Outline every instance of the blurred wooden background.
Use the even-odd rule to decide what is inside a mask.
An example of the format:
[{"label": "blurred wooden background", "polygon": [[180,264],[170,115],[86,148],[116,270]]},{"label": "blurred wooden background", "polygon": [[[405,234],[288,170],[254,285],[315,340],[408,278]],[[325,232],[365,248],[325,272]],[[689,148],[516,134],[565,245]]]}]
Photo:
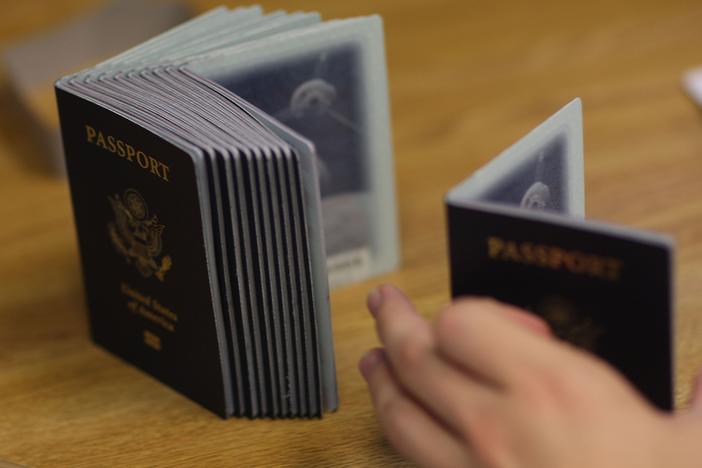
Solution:
[{"label": "blurred wooden background", "polygon": [[[31,162],[41,158],[32,132],[13,105],[5,75],[0,70],[0,458],[31,466],[199,465],[290,465],[307,466],[403,464],[379,434],[363,381],[356,370],[357,359],[377,341],[364,305],[365,293],[379,282],[393,282],[406,289],[428,316],[449,298],[442,196],[450,188],[575,96],[584,102],[587,209],[589,217],[671,234],[677,241],[677,336],[678,404],[684,404],[691,380],[702,360],[702,113],[681,93],[680,76],[685,69],[702,64],[702,5],[697,1],[549,2],[395,1],[309,2],[262,1],[268,11],[275,8],[317,10],[328,18],[380,13],[385,21],[403,257],[403,268],[392,274],[332,292],[332,304],[342,408],[320,421],[276,421],[222,420],[92,344],[88,339],[83,294],[66,182],[43,173]],[[87,0],[25,1],[3,4],[0,20],[0,47],[42,28],[50,27],[95,3]],[[198,11],[217,5],[216,1],[193,2]],[[637,310],[623,310],[630,318],[635,331]]]}]

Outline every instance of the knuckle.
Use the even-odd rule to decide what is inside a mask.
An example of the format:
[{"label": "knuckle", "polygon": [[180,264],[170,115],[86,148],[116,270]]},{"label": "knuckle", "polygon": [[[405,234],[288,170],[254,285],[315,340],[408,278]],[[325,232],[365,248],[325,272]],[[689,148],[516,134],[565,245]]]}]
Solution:
[{"label": "knuckle", "polygon": [[536,375],[532,373],[523,373],[519,377],[515,386],[517,398],[521,404],[522,408],[534,412],[542,412],[553,403],[553,388],[543,375]]},{"label": "knuckle", "polygon": [[476,321],[476,312],[482,308],[480,304],[484,301],[478,298],[474,299],[463,298],[456,301],[442,309],[439,313],[436,320],[436,329],[438,334],[443,336],[454,334],[456,330],[461,330],[461,333],[472,330],[471,324]]},{"label": "knuckle", "polygon": [[383,365],[377,364],[367,372],[367,380],[369,388],[372,393],[377,392],[388,385],[388,380],[387,371],[381,367]]},{"label": "knuckle", "polygon": [[558,366],[547,372],[544,372],[543,380],[544,385],[549,393],[554,396],[561,397],[567,397],[578,393],[587,382],[587,377],[579,371],[574,370],[569,366]]},{"label": "knuckle", "polygon": [[494,423],[494,414],[486,409],[481,407],[461,410],[459,409],[456,413],[456,419],[459,427],[458,428],[460,433],[466,440],[470,441],[474,439],[476,435],[480,432],[481,428],[491,427]]},{"label": "knuckle", "polygon": [[428,350],[423,341],[413,336],[409,335],[402,338],[397,344],[396,357],[401,369],[406,369],[410,370],[419,367],[423,363]]},{"label": "knuckle", "polygon": [[407,429],[408,420],[408,414],[405,402],[401,399],[393,399],[383,403],[382,408],[378,410],[380,415],[384,432],[393,444],[398,443],[404,433]]},{"label": "knuckle", "polygon": [[545,369],[540,372],[528,372],[521,376],[519,382],[519,388],[522,399],[529,411],[546,411],[550,409],[577,406],[577,402],[581,400],[589,385],[589,376],[567,366],[559,366],[555,365],[551,368]]},{"label": "knuckle", "polygon": [[456,419],[458,427],[458,431],[464,440],[472,442],[478,429],[485,426],[485,423],[489,423],[489,419],[484,411],[475,410],[470,412],[466,411],[459,411],[456,415]]},{"label": "knuckle", "polygon": [[384,398],[376,400],[376,409],[379,414],[384,418],[382,419],[387,419],[396,412],[397,399],[393,398]]},{"label": "knuckle", "polygon": [[467,441],[472,448],[477,458],[487,466],[505,466],[505,462],[508,457],[509,446],[505,430],[503,418],[492,409],[486,408],[477,408],[470,412],[463,412],[459,418],[461,427],[459,432],[462,438]]},{"label": "knuckle", "polygon": [[451,334],[453,330],[455,330],[458,325],[458,320],[460,312],[455,305],[450,305],[440,311],[437,317],[436,324],[436,329],[439,336],[445,336]]},{"label": "knuckle", "polygon": [[393,399],[385,403],[384,408],[384,415],[388,423],[388,427],[395,429],[401,429],[403,426],[404,417],[406,413],[402,399]]}]

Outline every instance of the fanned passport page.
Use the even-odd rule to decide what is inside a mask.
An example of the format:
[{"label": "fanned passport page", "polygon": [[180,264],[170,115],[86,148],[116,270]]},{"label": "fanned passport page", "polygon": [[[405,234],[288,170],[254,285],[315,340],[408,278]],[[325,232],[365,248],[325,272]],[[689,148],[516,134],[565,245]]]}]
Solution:
[{"label": "fanned passport page", "polygon": [[619,370],[653,403],[662,409],[671,410],[673,406],[672,275],[673,243],[667,236],[584,220],[584,192],[581,103],[577,98],[446,195],[452,296],[473,295],[490,296],[529,310],[545,319],[558,337],[598,355]]},{"label": "fanned passport page", "polygon": [[94,67],[56,81],[56,91],[90,317],[91,333],[94,341],[223,417],[318,417],[338,406],[328,291],[328,283],[341,284],[396,267],[398,257],[382,22],[377,16],[322,22],[316,13],[262,12],[259,6],[235,9],[217,8]]}]

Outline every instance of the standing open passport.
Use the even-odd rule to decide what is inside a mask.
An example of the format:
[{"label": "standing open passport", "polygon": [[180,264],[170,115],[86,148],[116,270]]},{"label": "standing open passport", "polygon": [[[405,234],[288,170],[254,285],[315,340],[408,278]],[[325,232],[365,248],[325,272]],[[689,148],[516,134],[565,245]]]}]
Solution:
[{"label": "standing open passport", "polygon": [[263,13],[259,7],[212,10],[92,68],[56,81],[56,91],[93,337],[97,343],[223,417],[317,417],[338,406],[328,288],[394,268],[399,262],[382,22],[377,16],[321,22],[318,13]]},{"label": "standing open passport", "polygon": [[446,195],[450,251],[451,287],[453,296],[484,295],[527,309],[542,317],[559,337],[600,356],[620,371],[656,406],[669,410],[673,408],[672,285],[673,242],[666,236],[584,220],[584,186],[581,102],[577,98]]}]

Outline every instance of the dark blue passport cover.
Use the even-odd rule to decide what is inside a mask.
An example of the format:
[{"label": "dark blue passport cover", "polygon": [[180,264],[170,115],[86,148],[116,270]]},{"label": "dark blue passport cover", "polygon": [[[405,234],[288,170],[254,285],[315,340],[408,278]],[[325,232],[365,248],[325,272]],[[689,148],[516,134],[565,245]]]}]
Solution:
[{"label": "dark blue passport cover", "polygon": [[202,210],[194,161],[190,155],[148,130],[96,104],[57,88],[57,98],[90,320],[91,335],[95,342],[221,416],[228,417],[226,345],[220,316],[217,311],[211,282],[215,280],[208,266]]},{"label": "dark blue passport cover", "polygon": [[660,237],[600,224],[570,219],[556,215],[537,216],[520,214],[521,209],[474,203],[461,204],[448,202],[447,207],[452,296],[468,295],[489,296],[531,311],[547,321],[557,336],[594,353],[610,363],[628,378],[649,400],[661,409],[673,410],[672,290],[672,246]]}]

